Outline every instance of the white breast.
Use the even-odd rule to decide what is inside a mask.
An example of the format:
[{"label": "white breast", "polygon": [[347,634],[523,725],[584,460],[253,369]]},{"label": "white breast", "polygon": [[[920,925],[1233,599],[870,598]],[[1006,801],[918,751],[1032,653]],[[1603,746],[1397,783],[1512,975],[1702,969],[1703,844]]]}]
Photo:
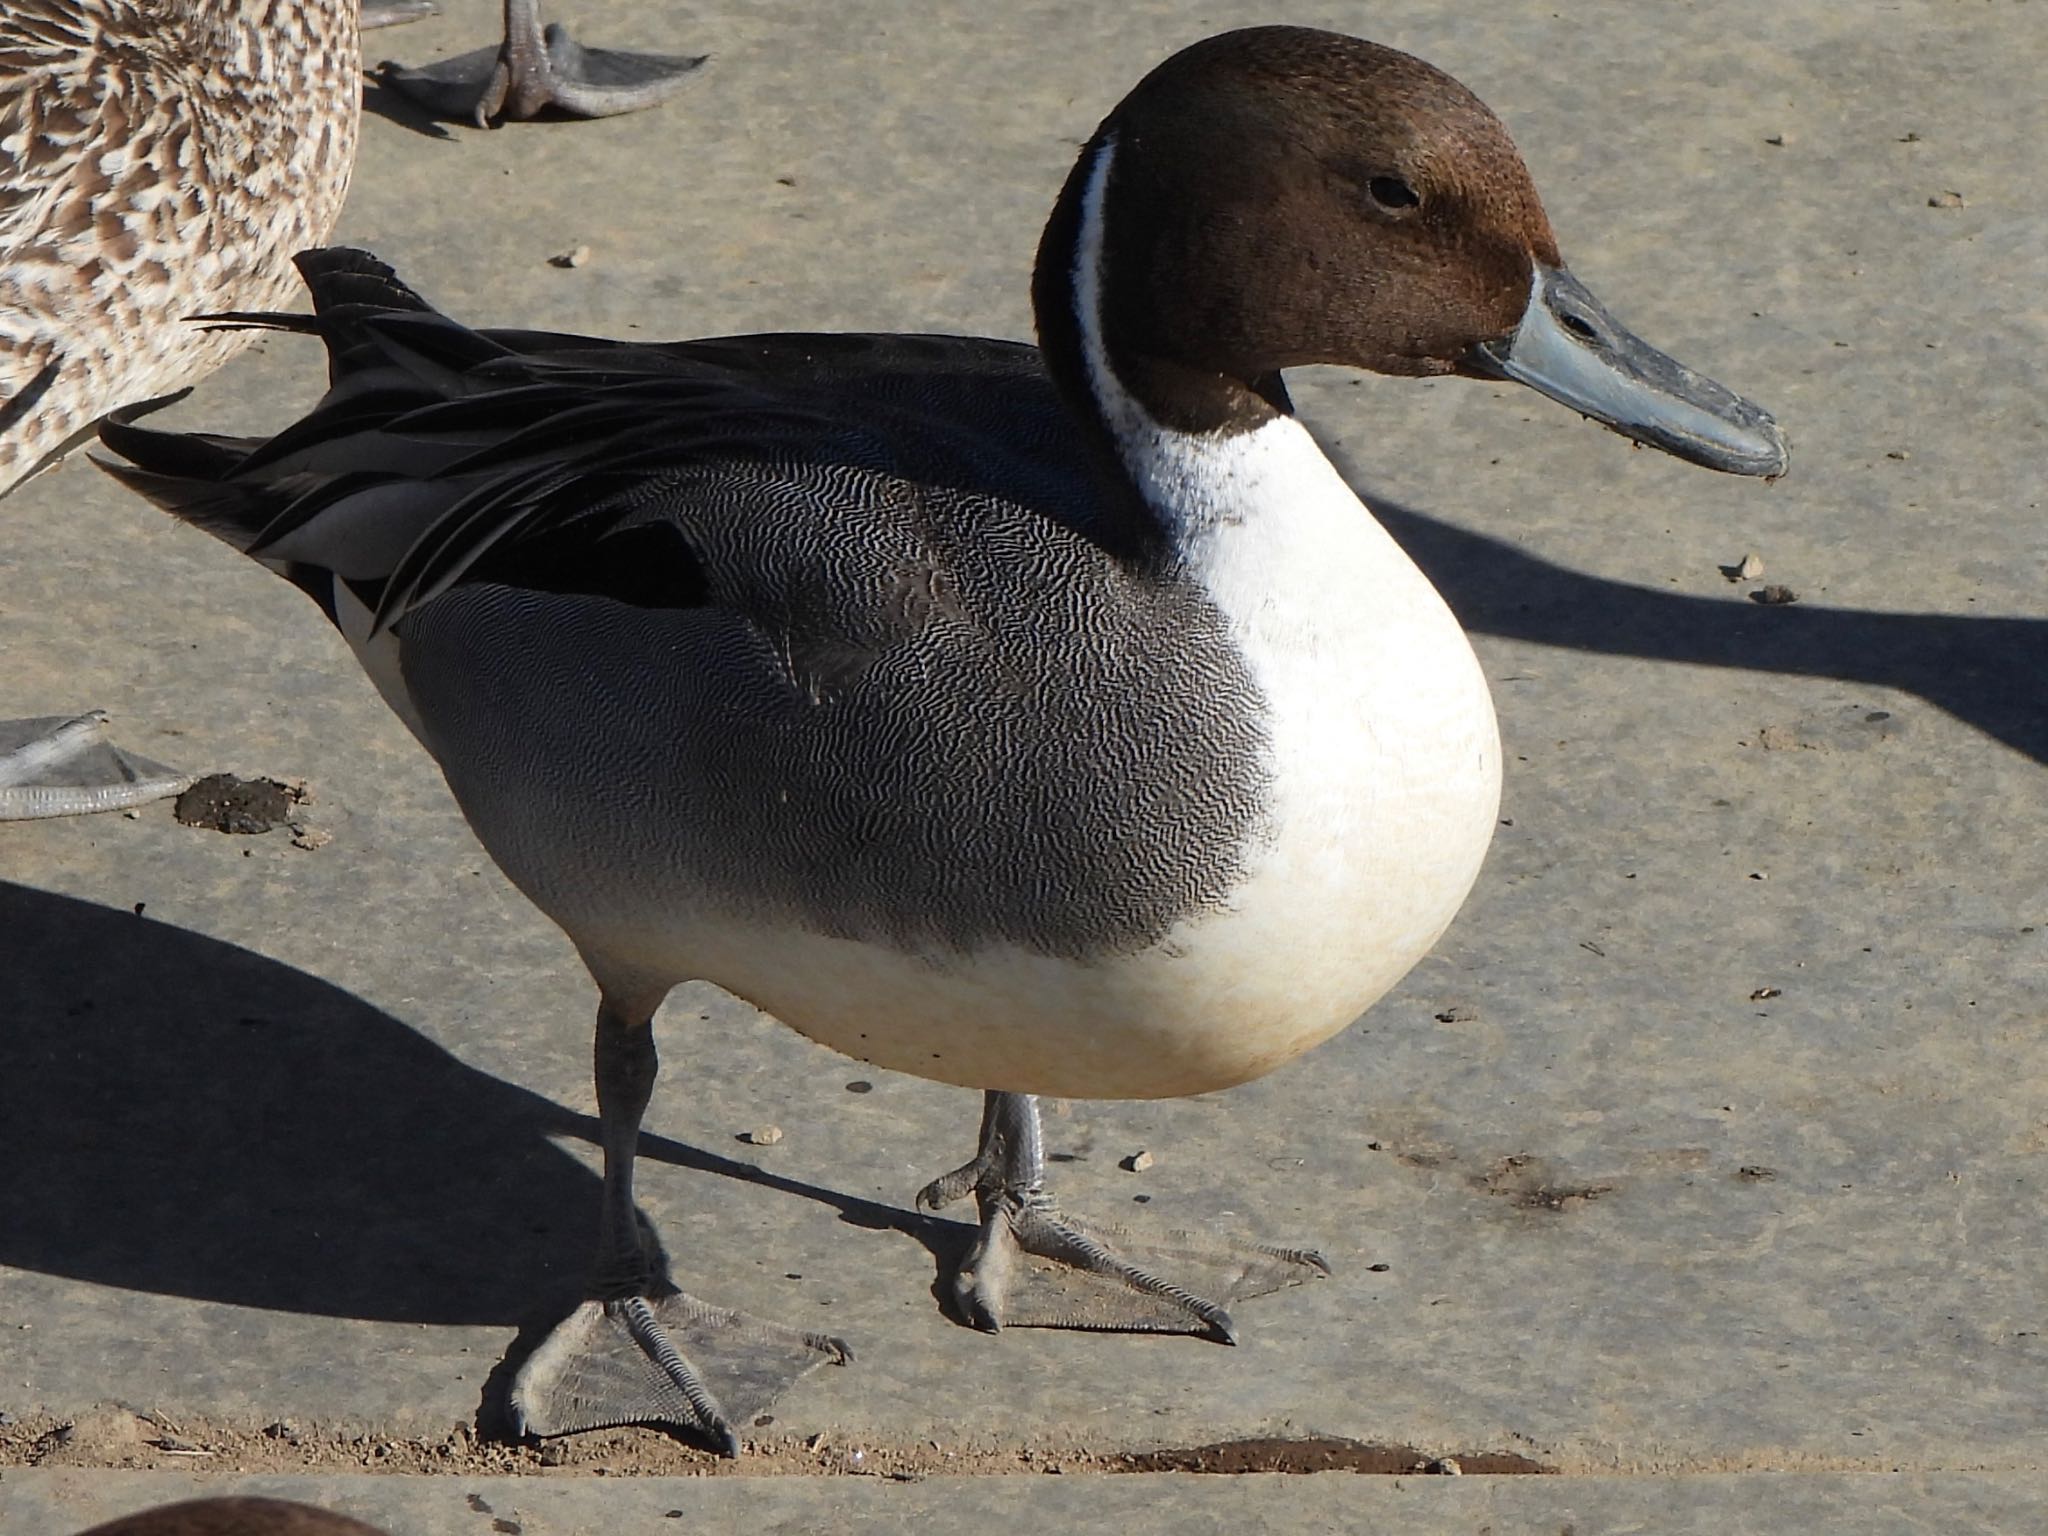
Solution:
[{"label": "white breast", "polygon": [[1162,503],[1184,509],[1184,555],[1226,616],[1268,702],[1275,781],[1271,839],[1224,916],[1188,923],[1167,945],[1206,1036],[1193,1053],[1216,1086],[1268,1071],[1345,1027],[1425,954],[1453,918],[1476,877],[1497,818],[1501,758],[1490,696],[1469,642],[1435,589],[1365,509],[1298,422],[1283,417],[1240,437],[1204,440],[1161,433],[1150,441],[1145,471]]}]

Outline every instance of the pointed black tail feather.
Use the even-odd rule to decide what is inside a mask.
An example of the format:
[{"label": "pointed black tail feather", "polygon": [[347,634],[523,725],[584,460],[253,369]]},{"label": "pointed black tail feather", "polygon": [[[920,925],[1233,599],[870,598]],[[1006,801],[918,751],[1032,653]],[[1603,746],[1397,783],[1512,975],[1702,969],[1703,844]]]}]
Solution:
[{"label": "pointed black tail feather", "polygon": [[434,392],[462,393],[461,377],[469,370],[507,355],[507,347],[439,313],[386,264],[369,252],[346,246],[303,250],[293,259],[309,290],[315,313],[289,328],[317,332],[328,345],[331,385],[382,364],[397,366]]},{"label": "pointed black tail feather", "polygon": [[394,270],[370,253],[353,247],[309,248],[293,258],[314,304],[314,315],[279,311],[221,311],[192,316],[192,320],[210,330],[258,329],[325,335],[331,334],[321,321],[340,314],[356,318],[369,313],[432,313],[432,306],[398,278]]},{"label": "pointed black tail feather", "polygon": [[347,305],[386,311],[430,312],[433,307],[399,278],[394,269],[371,253],[351,246],[304,249],[294,257],[294,263],[307,286],[318,315]]},{"label": "pointed black tail feather", "polygon": [[444,389],[459,389],[463,369],[505,350],[439,314],[376,256],[358,249],[338,247],[305,250],[293,258],[313,301],[314,313],[232,312],[198,318],[218,326],[258,328],[318,335],[328,347],[331,386],[358,374],[352,391],[337,390],[293,427],[269,440],[148,429],[135,424],[137,417],[169,400],[118,410],[100,425],[100,441],[130,463],[95,462],[153,504],[247,552],[301,487],[298,475],[269,472],[272,460],[432,401]]},{"label": "pointed black tail feather", "polygon": [[164,401],[118,409],[99,424],[101,443],[131,462],[123,464],[95,456],[93,461],[126,486],[165,511],[194,524],[240,550],[246,550],[268,520],[275,493],[256,486],[234,483],[230,477],[261,440],[159,430],[135,425],[135,418]]},{"label": "pointed black tail feather", "polygon": [[214,434],[167,431],[135,426],[136,419],[184,397],[186,391],[174,396],[119,408],[100,421],[99,432],[102,443],[138,466],[153,472],[183,477],[214,479],[225,478],[257,446],[261,439],[228,437]]},{"label": "pointed black tail feather", "polygon": [[226,311],[193,316],[193,321],[211,330],[266,330],[319,336],[328,346],[330,385],[378,362],[411,362],[433,382],[443,384],[466,368],[504,355],[506,348],[439,314],[425,299],[398,278],[394,270],[369,252],[347,247],[305,249],[293,258],[313,302],[313,314],[274,311]]}]

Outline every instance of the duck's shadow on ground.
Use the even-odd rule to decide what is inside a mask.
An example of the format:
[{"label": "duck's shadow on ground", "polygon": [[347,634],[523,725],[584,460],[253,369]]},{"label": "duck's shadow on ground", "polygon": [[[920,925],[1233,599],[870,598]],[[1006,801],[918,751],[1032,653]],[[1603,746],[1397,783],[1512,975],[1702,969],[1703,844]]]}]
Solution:
[{"label": "duck's shadow on ground", "polygon": [[[342,989],[262,956],[143,916],[0,882],[6,982],[0,990],[0,1125],[6,1128],[5,1178],[0,1178],[0,1264],[130,1289],[306,1314],[436,1324],[552,1323],[579,1297],[595,1236],[599,1181],[553,1139],[595,1140],[595,1121],[467,1066],[396,1019]],[[715,1153],[650,1134],[640,1156],[834,1206],[849,1224],[911,1235],[947,1269],[972,1236],[964,1226],[790,1179]]]},{"label": "duck's shadow on ground", "polygon": [[365,74],[362,105],[365,115],[379,117],[407,131],[425,138],[452,142],[457,136],[434,112],[395,89],[382,78],[380,65],[377,72]]},{"label": "duck's shadow on ground", "polygon": [[1814,602],[1765,607],[1747,600],[1748,586],[1731,587],[1726,597],[1705,598],[1606,580],[1564,568],[1498,539],[1449,525],[1364,489],[1366,503],[1440,590],[1468,631],[1599,654],[1825,678],[1906,690],[2036,761],[2048,762],[2048,620],[1830,608]]}]

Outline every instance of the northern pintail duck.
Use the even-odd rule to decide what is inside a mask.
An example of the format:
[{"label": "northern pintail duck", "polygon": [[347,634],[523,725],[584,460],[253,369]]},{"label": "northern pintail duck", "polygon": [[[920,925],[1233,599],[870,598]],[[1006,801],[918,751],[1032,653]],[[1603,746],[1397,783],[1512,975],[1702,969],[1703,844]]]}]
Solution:
[{"label": "northern pintail duck", "polygon": [[[841,1346],[748,1322],[676,1292],[634,1220],[633,1149],[657,1070],[651,1018],[677,982],[709,979],[859,1060],[986,1093],[978,1153],[920,1194],[927,1207],[973,1192],[982,1222],[955,1289],[970,1321],[1103,1322],[1018,1307],[1028,1254],[1086,1269],[1127,1289],[1130,1325],[1232,1337],[1226,1308],[1058,1209],[1047,1190],[1035,1095],[1148,1098],[1218,1090],[1262,1075],[1347,1026],[1431,947],[1472,886],[1495,823],[1501,760],[1486,682],[1458,622],[1293,417],[1280,371],[1299,364],[1521,380],[1640,441],[1719,470],[1776,476],[1787,448],[1771,417],[1632,337],[1571,276],[1506,129],[1457,81],[1410,56],[1337,34],[1272,26],[1210,38],[1159,65],[1099,127],[1064,185],[1039,247],[1033,293],[1040,346],[939,335],[769,335],[650,345],[465,326],[436,313],[366,254],[332,250],[302,259],[317,315],[267,322],[324,338],[333,386],[311,415],[265,443],[107,427],[128,484],[284,574],[316,600],[431,754],[493,858],[572,939],[600,988],[595,1053],[606,1183],[592,1296],[523,1367],[512,1394],[517,1422],[543,1435],[633,1419],[689,1425],[723,1442],[776,1349],[791,1373]],[[1314,1254],[1270,1249],[1273,1264],[1312,1273]]]},{"label": "northern pintail duck", "polygon": [[[111,410],[188,388],[249,343],[249,332],[193,325],[195,315],[287,305],[298,287],[289,257],[327,239],[343,204],[355,158],[362,91],[357,0],[8,0],[0,6],[0,496],[64,456]],[[424,70],[387,72],[392,84],[445,108],[528,117],[549,104],[592,117],[653,104],[700,60],[583,51],[554,26],[542,42],[534,0],[506,0],[504,45]],[[185,776],[105,744],[99,713],[0,722],[0,819],[116,808],[177,790]],[[406,20],[432,9],[424,0],[367,0],[364,26]]]}]

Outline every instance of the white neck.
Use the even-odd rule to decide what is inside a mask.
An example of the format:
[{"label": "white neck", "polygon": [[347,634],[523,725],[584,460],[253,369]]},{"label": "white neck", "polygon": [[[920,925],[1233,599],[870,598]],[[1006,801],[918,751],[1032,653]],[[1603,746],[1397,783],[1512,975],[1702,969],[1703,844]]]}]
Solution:
[{"label": "white neck", "polygon": [[[1187,433],[1162,426],[1119,379],[1105,342],[1102,314],[1104,235],[1102,208],[1116,145],[1104,139],[1085,181],[1073,272],[1075,309],[1086,381],[1130,478],[1161,524],[1179,567],[1206,589],[1226,617],[1269,698],[1278,734],[1318,738],[1354,708],[1353,726],[1418,717],[1432,722],[1415,733],[1426,740],[1444,717],[1455,721],[1449,737],[1491,736],[1491,711],[1469,645],[1437,593],[1370,513],[1299,421],[1279,414],[1248,430]],[[1356,740],[1326,747],[1336,754],[1357,750]]]},{"label": "white neck", "polygon": [[1102,319],[1104,248],[1103,204],[1116,150],[1114,134],[1100,142],[1084,186],[1072,277],[1076,317],[1087,384],[1128,475],[1183,556],[1219,529],[1260,520],[1264,510],[1301,512],[1308,505],[1335,505],[1348,515],[1368,516],[1304,427],[1291,417],[1278,416],[1249,431],[1195,433],[1174,430],[1159,423],[1120,380],[1107,350]]}]

